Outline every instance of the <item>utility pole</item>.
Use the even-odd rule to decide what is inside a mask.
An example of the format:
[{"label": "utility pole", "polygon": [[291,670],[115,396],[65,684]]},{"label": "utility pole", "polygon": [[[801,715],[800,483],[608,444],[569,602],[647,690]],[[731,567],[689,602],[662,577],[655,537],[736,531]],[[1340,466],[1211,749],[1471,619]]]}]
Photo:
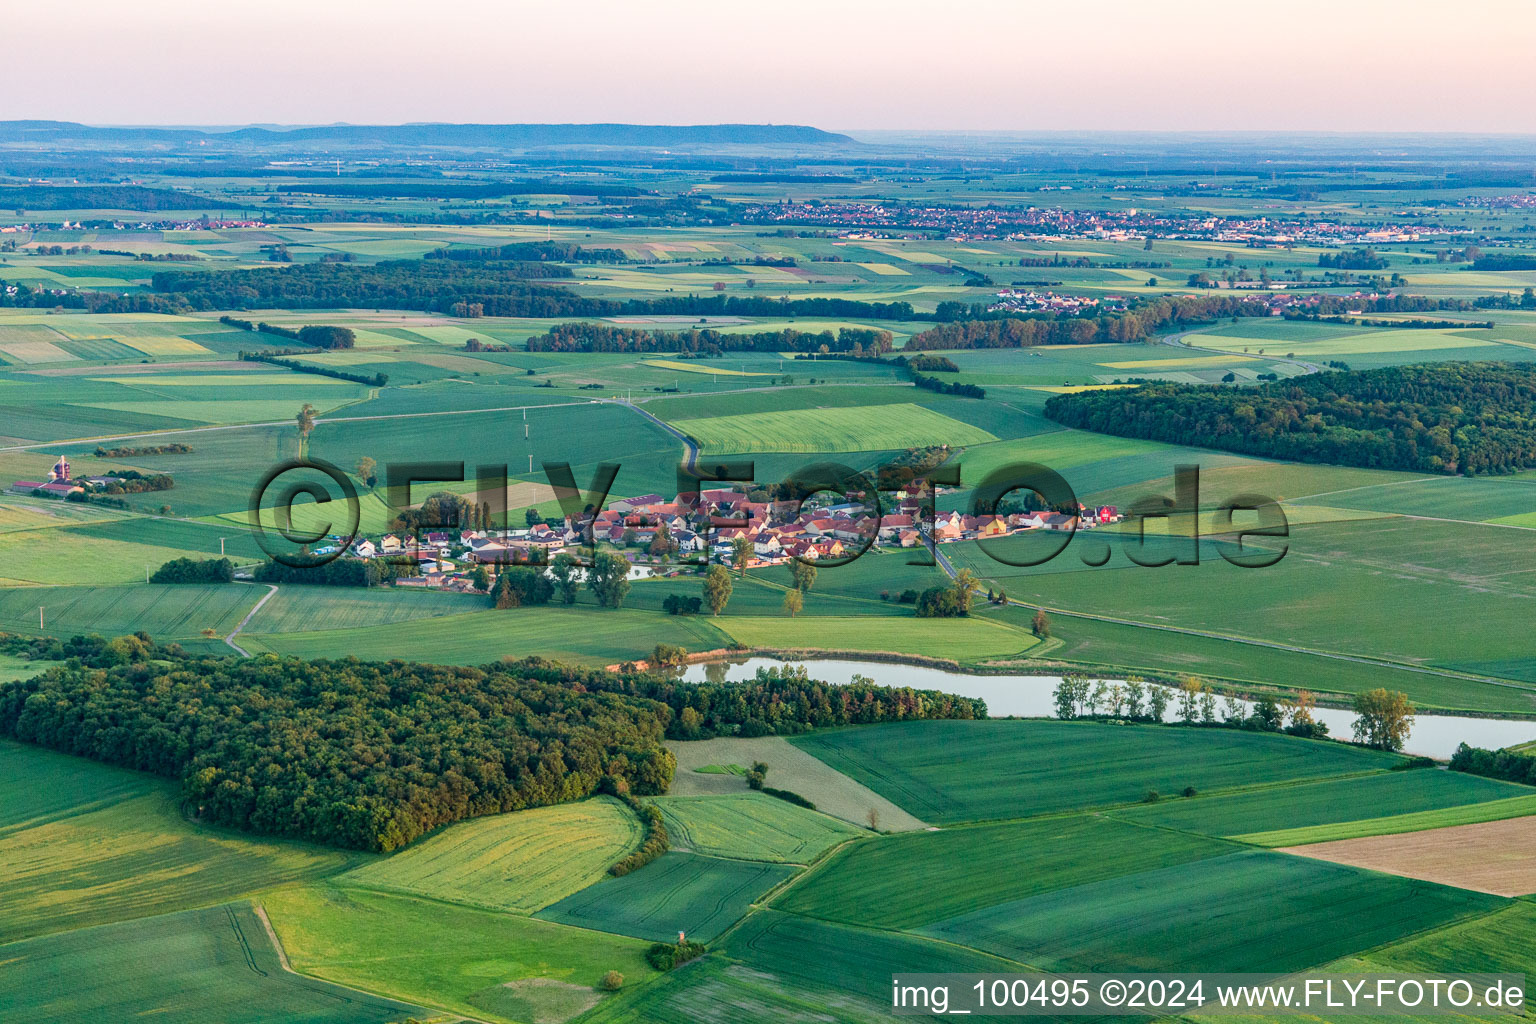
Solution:
[{"label": "utility pole", "polygon": [[44,630],[44,613],[45,611],[44,606],[39,606],[39,627],[40,631]]},{"label": "utility pole", "polygon": [[225,537],[219,537],[220,549],[220,553],[221,557],[225,557]]}]

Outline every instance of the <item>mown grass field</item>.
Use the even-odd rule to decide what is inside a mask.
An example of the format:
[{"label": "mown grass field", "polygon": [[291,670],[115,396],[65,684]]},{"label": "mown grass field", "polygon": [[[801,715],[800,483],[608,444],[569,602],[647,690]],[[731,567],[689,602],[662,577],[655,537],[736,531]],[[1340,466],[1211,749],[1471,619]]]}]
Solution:
[{"label": "mown grass field", "polygon": [[1349,746],[1233,731],[1050,721],[920,721],[810,732],[791,738],[791,742],[927,821],[939,823],[1012,818],[1138,801],[1150,790],[1169,796],[1193,785],[1199,791],[1378,770],[1399,762],[1401,758]]},{"label": "mown grass field", "polygon": [[[705,855],[776,862],[807,863],[828,849],[849,838],[867,833],[845,822],[766,795],[751,793],[732,795],[660,798],[654,802],[661,808],[674,849],[683,848]],[[770,777],[771,786],[779,780]]]},{"label": "mown grass field", "polygon": [[693,437],[705,451],[716,453],[786,452],[822,453],[870,451],[940,445],[959,447],[995,441],[996,437],[984,430],[912,403],[887,405],[774,411],[674,420],[671,425]]},{"label": "mown grass field", "polygon": [[359,628],[241,635],[242,645],[253,651],[262,650],[308,658],[333,658],[351,655],[367,660],[401,659],[443,664],[480,665],[500,660],[504,656],[522,657],[532,652],[582,665],[604,665],[646,657],[658,641],[678,644],[692,650],[709,650],[725,646],[726,640],[704,617],[661,616],[641,609],[600,610],[593,608],[538,607],[506,610],[487,610]]},{"label": "mown grass field", "polygon": [[1500,899],[1453,888],[1269,852],[1239,851],[1218,858],[1148,870],[1000,904],[924,926],[920,933],[1028,962],[1048,971],[1089,970],[1112,964],[1119,970],[1290,971],[1321,965],[1337,958],[1504,905]]},{"label": "mown grass field", "polygon": [[545,1019],[560,1021],[599,1001],[595,988],[609,969],[623,973],[627,986],[640,986],[656,975],[643,958],[646,942],[440,902],[327,884],[286,888],[263,895],[262,902],[294,968],[309,975],[503,1024],[522,1024]]},{"label": "mown grass field", "polygon": [[389,857],[375,860],[347,873],[339,881],[344,884],[429,897],[499,911],[532,913],[602,879],[608,866],[638,845],[642,834],[638,820],[616,800],[600,797],[581,802],[483,817],[455,824]]},{"label": "mown grass field", "polygon": [[413,1005],[349,990],[284,971],[263,924],[247,903],[189,911],[25,941],[4,947],[5,969],[0,971],[0,1003],[8,1020],[76,1024],[147,1019],[175,1024],[202,1024],[213,1019],[225,1024],[259,1024],[278,1019],[327,1024],[385,1024],[424,1012]]},{"label": "mown grass field", "polygon": [[[1229,795],[1176,800],[1113,812],[1118,818],[1215,836],[1235,836],[1254,832],[1367,827],[1361,818],[1375,819],[1414,814],[1493,814],[1496,803],[1506,810],[1521,806],[1536,807],[1536,789],[1456,772],[1416,770],[1266,788]],[[1287,842],[1262,845],[1294,845]]]},{"label": "mown grass field", "polygon": [[1039,643],[1035,636],[1008,624],[977,616],[963,618],[927,619],[904,615],[870,616],[738,616],[726,613],[711,622],[739,643],[751,648],[891,652],[967,661],[1020,654]]},{"label": "mown grass field", "polygon": [[679,930],[698,941],[709,942],[743,915],[751,903],[796,870],[785,865],[729,860],[671,851],[638,870],[618,878],[606,878],[538,912],[538,919],[657,941],[675,941]]},{"label": "mown grass field", "polygon": [[0,942],[225,901],[269,886],[333,874],[364,857],[299,843],[257,839],[194,825],[181,815],[174,785],[153,777],[9,741],[0,741]]}]

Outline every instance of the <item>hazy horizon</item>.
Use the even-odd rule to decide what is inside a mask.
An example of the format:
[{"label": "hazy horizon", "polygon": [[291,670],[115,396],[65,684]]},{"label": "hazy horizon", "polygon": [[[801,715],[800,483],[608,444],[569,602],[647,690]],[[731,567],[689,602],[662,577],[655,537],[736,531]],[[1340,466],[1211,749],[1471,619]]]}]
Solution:
[{"label": "hazy horizon", "polygon": [[1482,0],[1468,17],[1447,17],[1441,5],[1369,1],[1346,5],[1299,0],[1280,9],[1241,8],[1198,0],[1171,9],[1110,0],[1089,11],[985,0],[949,14],[910,0],[849,0],[833,5],[787,0],[770,10],[676,0],[660,8],[593,0],[578,24],[559,10],[468,0],[431,19],[406,0],[337,0],[320,8],[292,0],[238,1],[213,7],[184,0],[153,0],[129,7],[92,0],[61,0],[8,12],[9,118],[131,125],[482,123],[808,124],[836,131],[1250,131],[1535,133],[1536,9],[1517,0]]}]

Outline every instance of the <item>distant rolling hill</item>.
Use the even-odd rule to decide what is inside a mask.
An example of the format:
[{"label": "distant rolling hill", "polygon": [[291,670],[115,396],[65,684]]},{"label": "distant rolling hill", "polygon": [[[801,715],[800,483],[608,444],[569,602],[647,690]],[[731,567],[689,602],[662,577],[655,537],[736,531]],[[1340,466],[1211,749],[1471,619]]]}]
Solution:
[{"label": "distant rolling hill", "polygon": [[426,147],[524,149],[551,147],[663,147],[742,145],[858,146],[851,137],[801,125],[716,124],[712,125],[557,124],[472,124],[420,123],[393,125],[331,125],[327,126],[212,128],[157,126],[93,126],[71,122],[34,120],[30,121],[0,121],[0,144],[22,142],[134,145],[148,143],[262,148],[323,145],[365,147]]}]

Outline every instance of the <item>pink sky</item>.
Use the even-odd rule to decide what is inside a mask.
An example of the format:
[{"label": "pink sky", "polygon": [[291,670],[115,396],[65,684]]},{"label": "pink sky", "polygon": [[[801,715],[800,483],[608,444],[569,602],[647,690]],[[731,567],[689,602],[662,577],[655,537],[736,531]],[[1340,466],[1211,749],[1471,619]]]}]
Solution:
[{"label": "pink sky", "polygon": [[1276,129],[1536,132],[1536,4],[1522,0],[1328,0],[1259,4],[1197,0],[1060,2],[795,0],[748,4],[737,0],[582,0],[569,4],[481,0],[140,0],[51,0],[10,6],[3,19],[5,82],[0,118],[59,118],[97,123],[556,122],[572,121],[805,123],[831,129]]}]

